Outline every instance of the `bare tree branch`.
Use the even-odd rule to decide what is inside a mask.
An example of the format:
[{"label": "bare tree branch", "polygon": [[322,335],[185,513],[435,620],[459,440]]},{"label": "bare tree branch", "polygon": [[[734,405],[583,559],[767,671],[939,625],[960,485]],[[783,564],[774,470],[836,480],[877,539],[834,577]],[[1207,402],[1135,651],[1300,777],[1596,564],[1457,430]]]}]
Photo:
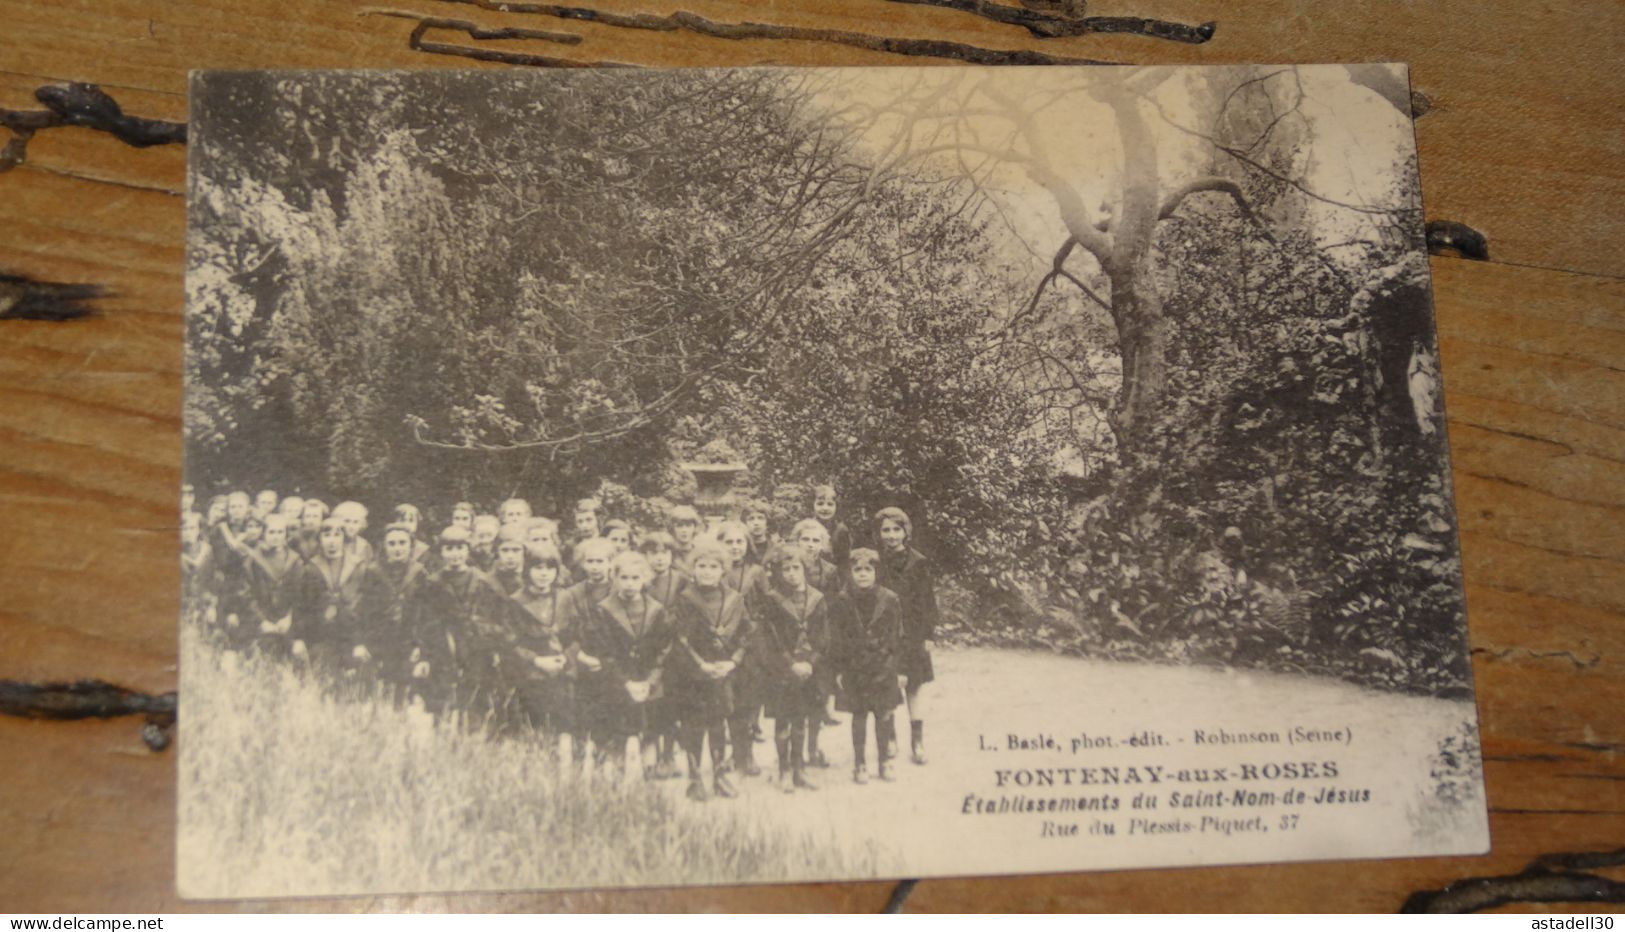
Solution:
[{"label": "bare tree branch", "polygon": [[1157,220],[1167,219],[1174,213],[1187,196],[1201,192],[1216,192],[1228,194],[1244,214],[1251,216],[1253,212],[1246,196],[1239,185],[1233,180],[1217,176],[1204,176],[1192,180],[1174,189],[1162,200]]},{"label": "bare tree branch", "polygon": [[1220,152],[1257,170],[1293,188],[1306,196],[1330,205],[1369,215],[1380,216],[1391,216],[1397,214],[1419,213],[1420,208],[1407,206],[1381,207],[1371,207],[1338,200],[1315,191],[1299,180],[1283,174],[1251,157],[1243,150],[1221,143],[1209,135],[1186,126],[1173,119],[1159,101],[1146,95],[1141,95],[1143,99],[1151,103],[1165,123],[1184,134],[1206,142]]}]

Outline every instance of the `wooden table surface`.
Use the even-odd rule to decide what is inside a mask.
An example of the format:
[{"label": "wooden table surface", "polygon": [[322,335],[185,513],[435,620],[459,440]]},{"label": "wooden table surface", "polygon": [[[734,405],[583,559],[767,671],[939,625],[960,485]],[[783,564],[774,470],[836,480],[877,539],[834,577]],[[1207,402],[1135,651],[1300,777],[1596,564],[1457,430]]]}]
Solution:
[{"label": "wooden table surface", "polygon": [[[378,6],[318,0],[0,0],[0,108],[37,111],[36,87],[70,81],[98,83],[132,115],[184,121],[189,68],[518,68],[556,61],[686,65],[954,64],[952,57],[906,53],[1028,49],[1057,58],[1170,63],[1408,61],[1427,108],[1417,122],[1426,217],[1464,222],[1488,237],[1489,261],[1435,255],[1432,262],[1493,836],[1490,856],[923,881],[906,902],[907,910],[1397,910],[1410,894],[1469,878],[1516,874],[1542,854],[1610,851],[1587,881],[1561,869],[1503,885],[1508,897],[1618,895],[1625,828],[1625,338],[1624,163],[1619,100],[1625,6],[1611,0],[1525,3],[1273,0],[1098,0],[1089,13],[1217,24],[1211,41],[1193,45],[1128,34],[1039,38],[1018,26],[916,0],[575,0],[576,7],[650,17],[597,23],[456,0],[376,0]],[[177,144],[136,149],[101,131],[69,126],[38,131],[20,164],[0,175],[0,274],[108,288],[91,317],[68,322],[0,321],[0,680],[47,681],[96,677],[148,692],[175,688],[185,152]],[[145,748],[135,719],[57,723],[0,717],[0,911],[369,910],[880,910],[893,886],[864,884],[202,904],[179,902],[173,888],[175,754]],[[503,27],[576,34],[577,44],[484,32]],[[1571,902],[1506,909],[1609,909]]]}]

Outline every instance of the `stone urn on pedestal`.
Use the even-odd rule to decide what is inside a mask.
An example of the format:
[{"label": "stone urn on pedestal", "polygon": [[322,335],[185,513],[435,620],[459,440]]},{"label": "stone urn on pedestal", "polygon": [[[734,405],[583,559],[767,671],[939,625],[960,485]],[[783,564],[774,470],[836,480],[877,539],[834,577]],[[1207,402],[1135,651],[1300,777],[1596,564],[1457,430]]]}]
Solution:
[{"label": "stone urn on pedestal", "polygon": [[708,532],[714,532],[719,523],[731,517],[738,507],[738,498],[734,490],[735,481],[749,469],[745,463],[730,462],[726,463],[684,463],[679,465],[694,477],[696,484],[695,508],[706,519]]}]

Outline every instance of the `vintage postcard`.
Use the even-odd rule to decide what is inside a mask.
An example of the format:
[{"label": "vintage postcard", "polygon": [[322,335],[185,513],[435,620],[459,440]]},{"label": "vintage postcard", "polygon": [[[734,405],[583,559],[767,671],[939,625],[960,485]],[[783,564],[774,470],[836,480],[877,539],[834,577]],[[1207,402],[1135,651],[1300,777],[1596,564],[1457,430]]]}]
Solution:
[{"label": "vintage postcard", "polygon": [[178,879],[183,895],[206,898],[865,879],[1480,853],[1488,836],[1406,69],[1379,65],[506,72],[203,72],[193,76],[189,202]]}]

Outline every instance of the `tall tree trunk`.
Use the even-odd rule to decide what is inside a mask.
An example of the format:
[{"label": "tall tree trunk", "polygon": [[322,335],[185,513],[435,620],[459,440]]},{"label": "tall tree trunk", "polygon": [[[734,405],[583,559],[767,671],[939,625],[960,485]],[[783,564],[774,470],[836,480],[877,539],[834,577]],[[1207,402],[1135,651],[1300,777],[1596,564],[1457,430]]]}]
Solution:
[{"label": "tall tree trunk", "polygon": [[1143,273],[1144,258],[1131,268],[1107,270],[1112,289],[1112,314],[1118,331],[1123,380],[1117,405],[1110,417],[1120,451],[1131,455],[1139,448],[1164,402],[1168,376],[1167,353],[1170,336],[1169,326],[1154,276]]}]

